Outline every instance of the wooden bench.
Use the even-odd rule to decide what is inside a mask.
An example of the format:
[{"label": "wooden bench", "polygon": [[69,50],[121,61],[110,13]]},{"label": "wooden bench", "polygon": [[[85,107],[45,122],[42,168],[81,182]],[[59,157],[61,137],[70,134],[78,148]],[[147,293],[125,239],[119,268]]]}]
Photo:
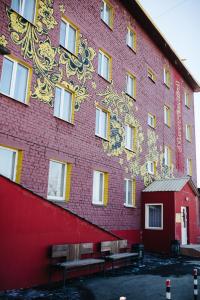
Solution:
[{"label": "wooden bench", "polygon": [[103,270],[104,272],[105,264],[105,260],[103,259],[89,258],[82,258],[82,256],[90,256],[94,253],[93,248],[93,243],[83,243],[79,244],[73,244],[53,245],[51,248],[51,257],[54,262],[51,263],[50,278],[51,281],[51,276],[52,270],[61,270],[63,273],[63,285],[65,286],[67,274],[68,271],[73,270],[85,269],[89,269],[94,266],[100,266],[102,272]]},{"label": "wooden bench", "polygon": [[114,268],[114,263],[118,261],[124,261],[128,262],[129,261],[138,260],[139,258],[139,253],[133,252],[127,252],[128,246],[127,240],[119,240],[115,241],[109,241],[101,242],[101,252],[103,257],[106,261],[110,261],[112,264],[112,271]]}]

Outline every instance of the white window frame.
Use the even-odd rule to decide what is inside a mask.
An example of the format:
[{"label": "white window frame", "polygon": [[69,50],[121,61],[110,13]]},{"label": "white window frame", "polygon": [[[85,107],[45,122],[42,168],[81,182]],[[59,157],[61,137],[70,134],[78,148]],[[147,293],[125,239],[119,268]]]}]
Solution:
[{"label": "white window frame", "polygon": [[[171,160],[170,162],[171,158],[171,150],[168,146],[164,146],[164,165],[170,167],[171,165]],[[167,162],[166,160],[167,157]]]},{"label": "white window frame", "polygon": [[[134,141],[135,137],[135,132],[136,128],[132,126],[131,126],[128,124],[126,124],[125,127],[125,148],[131,151],[134,151],[135,139]],[[132,134],[130,135],[130,139],[132,136],[132,140],[131,146],[130,148],[129,145],[131,141],[131,140],[128,140],[128,133],[129,129]]]},{"label": "white window frame", "polygon": [[156,126],[155,127],[156,119],[155,115],[153,115],[150,113],[148,113],[148,121],[147,121],[149,126],[152,128],[155,128]]},{"label": "white window frame", "polygon": [[[95,170],[93,170],[93,184],[92,195],[92,204],[97,205],[105,206],[104,205],[104,200],[105,184],[105,173],[101,171]],[[95,175],[94,174],[97,173],[100,175],[100,173],[103,177],[102,195],[102,201],[99,200],[101,199],[96,200],[95,198],[94,200],[94,187],[95,189],[94,183],[95,185],[94,179]],[[100,187],[100,182],[98,182],[98,187]]]},{"label": "white window frame", "polygon": [[[134,99],[136,98],[136,77],[133,75],[127,72],[126,75],[126,94]],[[129,88],[128,89],[129,85],[128,87],[129,78],[130,78],[132,82],[132,86],[133,94],[131,95],[128,90]]]},{"label": "white window frame", "polygon": [[[56,88],[61,90],[61,95],[60,104],[59,115],[58,117],[55,113],[55,109],[54,112],[54,116],[66,122],[71,123],[73,122],[72,118],[73,114],[73,96],[74,98],[73,92],[70,91],[61,87],[57,86],[56,87]],[[66,119],[62,118],[62,114],[64,106],[64,92],[67,92],[71,94],[71,110],[70,119],[68,120],[64,120]],[[55,95],[55,100],[53,101],[56,101],[56,97]]]},{"label": "white window frame", "polygon": [[[98,74],[106,80],[110,82],[111,78],[111,58],[108,54],[101,50],[99,50],[99,52],[101,55],[101,64],[100,73],[99,70],[99,66],[98,69]],[[106,69],[105,65],[106,61],[105,56],[108,60],[108,77],[107,79],[104,75],[104,70]],[[99,63],[99,54],[98,56],[98,65]]]},{"label": "white window frame", "polygon": [[[11,79],[10,92],[9,94],[5,93],[0,90],[0,94],[1,93],[21,103],[26,104],[27,104],[28,86],[29,83],[30,69],[22,63],[17,61],[13,59],[11,59],[6,56],[6,57],[3,58],[6,59],[12,62],[13,64]],[[17,66],[18,65],[20,65],[28,70],[28,74],[26,82],[26,88],[25,101],[23,102],[15,98],[14,95],[16,82]],[[1,78],[2,76],[2,74],[4,73],[1,73]],[[3,67],[2,66],[2,70],[3,72]]]},{"label": "white window frame", "polygon": [[[67,19],[62,18],[61,21],[62,22],[64,23],[66,27],[65,34],[65,41],[63,46],[59,40],[59,42],[61,46],[62,46],[68,51],[74,55],[78,54],[77,53],[77,42],[78,30],[76,26],[71,23],[72,22],[65,20]],[[75,34],[75,41],[74,52],[71,52],[68,48],[69,32],[69,28],[70,26],[74,29],[76,33]],[[61,40],[61,36],[60,34],[60,41]],[[61,30],[61,27],[60,28]]]},{"label": "white window frame", "polygon": [[[136,49],[136,32],[130,28],[128,26],[127,30],[127,34],[126,41],[127,46],[133,50],[135,53]],[[133,36],[133,45],[131,45],[131,39],[130,37],[132,32]]]},{"label": "white window frame", "polygon": [[15,160],[13,174],[13,178],[11,179],[12,178],[8,178],[14,182],[16,181],[17,168],[18,160],[18,151],[9,147],[6,147],[0,146],[0,149],[6,150],[10,152],[15,153]]},{"label": "white window frame", "polygon": [[166,105],[164,105],[164,124],[168,126],[169,127],[170,127],[170,123],[171,115],[170,117],[171,112],[170,108]]},{"label": "white window frame", "polygon": [[[125,197],[124,202],[124,206],[127,207],[131,207],[129,208],[133,207],[132,208],[136,206],[134,206],[135,198],[134,200],[135,192],[135,184],[136,184],[135,180],[126,178],[124,180],[126,184]],[[129,204],[128,201],[128,183],[131,182],[132,188],[131,203],[133,204]]]},{"label": "white window frame", "polygon": [[64,184],[63,193],[63,197],[49,196],[48,194],[49,190],[48,192],[49,187],[47,190],[47,199],[50,200],[61,201],[65,201],[66,189],[66,181],[67,177],[66,179],[67,173],[67,163],[61,162],[56,160],[50,159],[49,162],[49,166],[48,181],[48,186],[49,184],[50,168],[50,162],[53,162],[58,163],[62,165],[64,165]]},{"label": "white window frame", "polygon": [[[163,230],[163,203],[145,203],[145,229],[156,230]],[[150,227],[149,224],[149,207],[151,206],[160,206],[161,208],[161,226],[159,227]]]},{"label": "white window frame", "polygon": [[25,1],[28,1],[26,0],[20,0],[19,11],[15,11],[24,18],[31,23],[34,23],[36,12],[37,0],[34,0],[35,4],[35,7],[33,16],[33,20],[29,20],[25,18],[24,13],[25,5]]},{"label": "white window frame", "polygon": [[[152,175],[156,174],[155,173],[155,162],[153,161],[148,161],[146,166],[147,168],[148,173]],[[153,170],[152,172],[152,168],[153,166]]]},{"label": "white window frame", "polygon": [[163,73],[163,80],[165,85],[169,88],[170,86],[170,73],[169,68],[165,67],[164,66]]},{"label": "white window frame", "polygon": [[191,133],[192,130],[191,125],[187,124],[186,125],[186,140],[190,142],[191,142],[192,136],[192,131]]},{"label": "white window frame", "polygon": [[[113,10],[112,6],[107,3],[107,1],[102,0],[103,4],[103,17],[101,14],[101,19],[108,27],[112,29],[112,21],[113,15],[112,17],[113,11],[111,10]],[[108,7],[109,11],[109,19],[108,23],[106,22],[105,17],[106,7]]]},{"label": "white window frame", "polygon": [[185,106],[190,109],[191,106],[190,101],[190,97],[189,93],[185,91],[184,94],[184,98]]},{"label": "white window frame", "polygon": [[[96,107],[95,113],[98,109],[99,113],[99,125],[98,123],[99,132],[97,132],[97,121],[95,118],[95,135],[103,139],[108,140],[108,134],[109,118],[109,113],[105,110],[101,109],[100,107]],[[103,134],[102,130],[103,132],[102,121],[103,123],[102,119],[102,115],[103,113],[106,114],[106,135],[105,138]]]},{"label": "white window frame", "polygon": [[156,77],[152,69],[148,67],[147,70],[147,75],[150,80],[151,78],[151,82],[152,80],[155,84],[156,78]]}]

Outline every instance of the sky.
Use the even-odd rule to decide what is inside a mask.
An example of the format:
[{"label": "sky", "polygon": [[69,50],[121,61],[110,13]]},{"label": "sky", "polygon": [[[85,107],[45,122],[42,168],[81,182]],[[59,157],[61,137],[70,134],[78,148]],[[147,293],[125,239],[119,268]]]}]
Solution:
[{"label": "sky", "polygon": [[[195,79],[200,83],[200,0],[138,0],[147,13],[148,13],[156,25],[181,59],[185,59],[184,63]],[[195,113],[196,144],[197,170],[197,186],[200,187],[200,93],[195,93],[194,97]]]}]

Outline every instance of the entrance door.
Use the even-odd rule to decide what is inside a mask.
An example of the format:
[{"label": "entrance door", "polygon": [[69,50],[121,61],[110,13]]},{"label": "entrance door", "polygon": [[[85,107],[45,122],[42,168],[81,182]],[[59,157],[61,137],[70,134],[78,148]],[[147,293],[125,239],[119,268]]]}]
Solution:
[{"label": "entrance door", "polygon": [[181,207],[181,243],[182,245],[186,245],[188,241],[186,240],[188,240],[187,237],[187,207]]}]

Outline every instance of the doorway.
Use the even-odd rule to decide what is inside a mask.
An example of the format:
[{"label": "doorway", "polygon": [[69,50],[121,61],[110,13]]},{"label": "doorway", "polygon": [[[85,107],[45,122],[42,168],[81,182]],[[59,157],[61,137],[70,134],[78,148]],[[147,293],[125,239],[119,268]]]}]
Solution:
[{"label": "doorway", "polygon": [[181,207],[181,243],[182,245],[186,245],[188,242],[188,218],[187,207]]}]

